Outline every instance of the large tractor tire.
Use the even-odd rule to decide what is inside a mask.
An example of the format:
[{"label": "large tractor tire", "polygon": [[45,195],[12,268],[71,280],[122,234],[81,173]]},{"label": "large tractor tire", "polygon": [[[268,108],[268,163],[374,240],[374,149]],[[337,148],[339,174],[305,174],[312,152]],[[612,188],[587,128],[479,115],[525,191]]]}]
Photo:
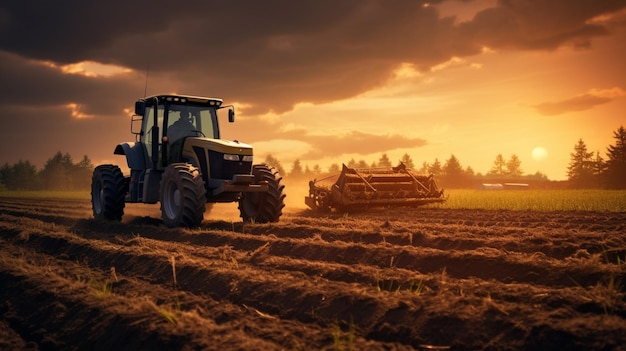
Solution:
[{"label": "large tractor tire", "polygon": [[91,192],[92,206],[94,218],[100,220],[108,220],[121,221],[123,214],[124,214],[126,187],[125,179],[119,167],[114,165],[100,165],[95,168],[92,177]]},{"label": "large tractor tire", "polygon": [[269,185],[269,190],[267,193],[257,192],[243,193],[239,203],[240,215],[244,222],[253,222],[258,223],[277,222],[282,214],[282,210],[285,206],[284,202],[285,194],[283,193],[284,187],[281,183],[282,178],[275,169],[265,164],[253,166],[252,174],[254,175],[254,182],[258,184],[259,182],[267,181]]},{"label": "large tractor tire", "polygon": [[160,203],[163,221],[169,227],[196,227],[201,224],[205,210],[206,200],[206,192],[202,178],[199,169],[190,164],[180,163],[175,163],[168,165],[162,176],[160,191]]}]

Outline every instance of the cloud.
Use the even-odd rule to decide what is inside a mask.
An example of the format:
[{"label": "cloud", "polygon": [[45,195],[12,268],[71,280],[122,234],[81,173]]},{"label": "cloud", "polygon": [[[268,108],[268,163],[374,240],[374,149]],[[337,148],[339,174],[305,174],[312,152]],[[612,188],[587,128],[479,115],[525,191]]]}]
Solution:
[{"label": "cloud", "polygon": [[[278,128],[276,124],[260,120],[249,120],[242,129],[238,129],[237,134],[244,137],[240,140],[256,145],[278,141],[283,145],[291,142],[295,144],[305,143],[309,147],[301,147],[306,150],[298,157],[302,160],[316,160],[328,157],[334,157],[349,154],[369,155],[375,153],[381,153],[399,149],[407,149],[425,146],[429,143],[425,139],[409,137],[399,134],[376,134],[358,131],[328,135],[311,134],[306,129],[298,129],[286,130],[282,128]],[[257,133],[262,129],[264,133]]]},{"label": "cloud", "polygon": [[81,74],[66,73],[62,67],[39,61],[26,59],[17,55],[0,51],[0,76],[4,77],[0,81],[0,106],[45,107],[55,108],[72,104],[81,107],[82,114],[91,115],[108,116],[117,115],[125,108],[132,105],[134,100],[143,94],[143,83],[131,73],[120,74],[108,77],[94,77]]},{"label": "cloud", "polygon": [[534,50],[553,50],[565,44],[569,44],[579,47],[588,47],[590,42],[593,38],[610,34],[610,29],[607,23],[592,20],[603,15],[618,12],[626,6],[622,0],[613,0],[600,2],[583,0],[564,1],[560,0],[501,0],[496,7],[486,9],[476,14],[472,21],[462,23],[459,27],[466,34],[466,38],[475,42],[479,41],[489,47],[499,49]]},{"label": "cloud", "polygon": [[[130,3],[120,0],[94,3],[74,0],[64,5],[43,0],[38,3],[10,1],[0,5],[0,50],[31,59],[52,62],[60,66],[88,61],[132,69],[139,73],[150,67],[149,93],[162,93],[156,88],[167,87],[178,91],[220,96],[251,104],[250,113],[286,112],[299,102],[323,103],[352,97],[382,85],[401,64],[410,64],[420,71],[426,71],[455,57],[462,58],[480,53],[485,46],[495,49],[554,49],[566,43],[587,43],[595,37],[607,35],[609,30],[605,23],[591,20],[626,7],[623,1],[504,0],[475,14],[471,20],[457,23],[453,17],[442,17],[436,6],[424,6],[420,1],[348,0],[340,1],[322,0],[306,2],[279,0],[250,2],[228,1],[188,1],[181,7],[164,0]],[[434,5],[450,1],[430,1]],[[37,77],[28,77],[34,85]],[[86,89],[74,87],[74,92]]]},{"label": "cloud", "polygon": [[559,101],[544,102],[533,106],[538,112],[544,115],[557,115],[574,111],[581,111],[590,109],[598,105],[604,104],[621,97],[626,96],[626,91],[618,87],[616,87],[609,89],[592,89],[585,93]]},{"label": "cloud", "polygon": [[378,135],[355,131],[340,135],[325,136],[319,135],[306,135],[302,140],[311,144],[311,150],[301,157],[304,159],[320,159],[324,157],[332,157],[347,154],[354,154],[365,155],[385,152],[398,149],[419,147],[427,145],[426,140],[418,138],[411,138],[397,134],[389,135]]}]

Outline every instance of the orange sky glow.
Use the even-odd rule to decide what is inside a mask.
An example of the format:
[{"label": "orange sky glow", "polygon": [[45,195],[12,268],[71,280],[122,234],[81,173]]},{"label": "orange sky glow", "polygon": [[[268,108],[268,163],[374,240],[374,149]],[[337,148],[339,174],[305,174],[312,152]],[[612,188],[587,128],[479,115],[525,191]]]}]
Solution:
[{"label": "orange sky glow", "polygon": [[[453,155],[466,167],[487,174],[498,154],[519,156],[524,174],[544,173],[552,180],[564,180],[573,147],[582,138],[590,151],[605,157],[607,147],[614,143],[613,132],[626,123],[626,45],[626,1],[591,2],[510,0],[434,1],[417,5],[410,1],[343,1],[331,14],[324,10],[323,2],[289,10],[280,0],[263,3],[269,18],[258,19],[256,5],[226,5],[215,12],[217,24],[191,10],[177,9],[169,19],[160,18],[151,23],[135,23],[109,30],[84,22],[86,7],[70,12],[58,11],[64,22],[41,9],[30,12],[18,4],[0,5],[0,66],[3,115],[0,120],[0,164],[28,160],[40,167],[57,151],[70,153],[76,161],[87,155],[96,164],[112,162],[123,165],[124,161],[111,153],[117,143],[135,140],[130,131],[130,111],[135,100],[149,94],[174,92],[217,97],[236,107],[237,120],[233,125],[222,119],[222,137],[253,144],[257,163],[272,155],[289,171],[295,159],[312,168],[363,160],[371,165],[385,152],[394,163],[408,153],[417,166],[437,159],[443,163]],[[38,18],[44,19],[41,27],[20,33],[20,24]],[[49,36],[43,41],[31,40],[39,35]]]}]

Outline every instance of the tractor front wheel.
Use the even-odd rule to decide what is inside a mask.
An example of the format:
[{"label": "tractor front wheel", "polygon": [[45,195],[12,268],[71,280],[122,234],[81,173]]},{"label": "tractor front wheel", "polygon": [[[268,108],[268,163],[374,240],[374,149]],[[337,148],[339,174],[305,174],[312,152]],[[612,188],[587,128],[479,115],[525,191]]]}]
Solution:
[{"label": "tractor front wheel", "polygon": [[119,167],[114,165],[100,165],[95,168],[92,177],[91,192],[92,206],[94,218],[100,220],[110,220],[121,221],[124,212],[126,187],[125,179]]},{"label": "tractor front wheel", "polygon": [[239,203],[240,215],[244,222],[253,222],[258,223],[277,222],[282,214],[282,210],[285,206],[284,202],[285,194],[283,193],[284,187],[281,183],[282,178],[275,169],[265,164],[253,166],[252,174],[254,175],[254,182],[258,184],[265,181],[269,184],[269,191],[266,193],[257,192],[243,193]]},{"label": "tractor front wheel", "polygon": [[199,169],[190,164],[180,163],[175,163],[169,165],[165,170],[162,177],[160,189],[160,198],[162,217],[165,224],[169,227],[194,227],[199,226],[202,221],[205,210],[206,200],[206,192],[202,178]]}]

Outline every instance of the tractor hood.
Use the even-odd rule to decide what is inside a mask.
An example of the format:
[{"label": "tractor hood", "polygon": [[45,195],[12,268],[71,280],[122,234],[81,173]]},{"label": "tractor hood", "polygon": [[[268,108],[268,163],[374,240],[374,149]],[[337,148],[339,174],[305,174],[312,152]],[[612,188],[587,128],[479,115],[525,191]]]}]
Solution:
[{"label": "tractor hood", "polygon": [[214,139],[198,137],[188,137],[185,141],[185,149],[189,149],[195,147],[200,147],[200,148],[224,154],[232,154],[250,156],[254,155],[252,146],[241,142],[218,139]]},{"label": "tractor hood", "polygon": [[205,182],[211,190],[215,182],[219,180],[232,180],[235,175],[240,174],[251,174],[253,159],[253,150],[251,146],[240,142],[198,137],[189,137],[185,139],[183,149],[181,154],[182,158],[186,162],[190,162],[200,168]]}]

